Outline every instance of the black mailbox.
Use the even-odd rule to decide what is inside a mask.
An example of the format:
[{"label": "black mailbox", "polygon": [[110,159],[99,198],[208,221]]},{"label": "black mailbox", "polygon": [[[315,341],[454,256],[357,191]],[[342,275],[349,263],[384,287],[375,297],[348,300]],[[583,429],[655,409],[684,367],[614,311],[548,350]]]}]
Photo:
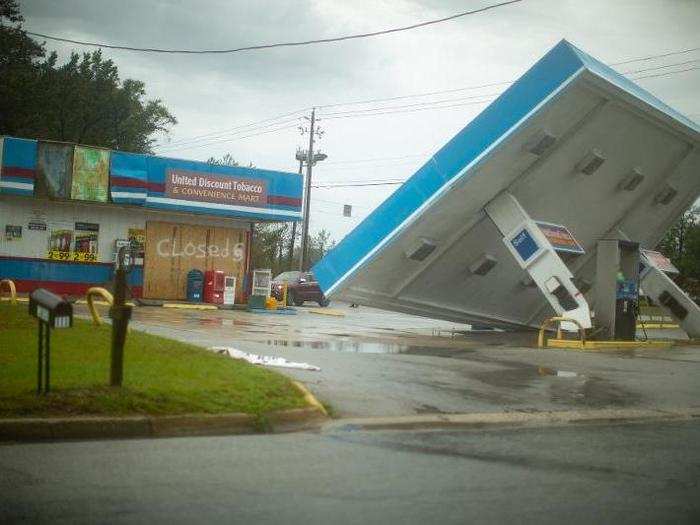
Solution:
[{"label": "black mailbox", "polygon": [[30,294],[29,307],[29,314],[38,319],[38,358],[37,381],[37,395],[42,393],[47,394],[50,388],[50,337],[52,328],[70,328],[73,323],[73,309],[71,304],[59,296],[45,289],[38,289]]},{"label": "black mailbox", "polygon": [[29,303],[29,314],[47,324],[52,328],[67,328],[72,326],[73,322],[73,310],[72,305],[61,297],[45,289],[38,289],[30,294]]}]

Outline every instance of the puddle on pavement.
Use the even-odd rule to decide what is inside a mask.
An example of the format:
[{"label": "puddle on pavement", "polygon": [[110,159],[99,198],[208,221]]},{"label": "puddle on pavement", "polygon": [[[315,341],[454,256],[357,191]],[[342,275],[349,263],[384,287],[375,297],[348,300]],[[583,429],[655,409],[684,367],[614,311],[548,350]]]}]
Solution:
[{"label": "puddle on pavement", "polygon": [[[343,352],[378,354],[400,354],[461,359],[468,358],[467,355],[475,353],[475,349],[453,348],[445,348],[402,344],[378,341],[365,341],[341,340],[325,341],[317,340],[313,341],[305,340],[269,339],[265,343],[270,346],[313,349]],[[518,380],[525,380],[543,376],[552,376],[562,378],[574,378],[579,376],[576,372],[563,370],[559,370],[546,367],[527,366],[517,370]],[[510,380],[504,376],[514,373],[510,368],[502,371],[491,371],[486,374],[500,377],[494,380]]]},{"label": "puddle on pavement", "polygon": [[[262,325],[239,319],[219,318],[212,318],[190,317],[189,320],[197,323],[202,326],[232,327],[254,327],[261,328],[264,326],[282,326],[284,325],[274,324]],[[248,329],[248,331],[254,331],[256,330]]]}]

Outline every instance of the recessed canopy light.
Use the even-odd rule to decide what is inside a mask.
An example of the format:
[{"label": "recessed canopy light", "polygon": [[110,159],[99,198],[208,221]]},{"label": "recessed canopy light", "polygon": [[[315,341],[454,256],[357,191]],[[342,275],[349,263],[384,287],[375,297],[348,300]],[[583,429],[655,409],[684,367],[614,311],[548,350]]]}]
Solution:
[{"label": "recessed canopy light", "polygon": [[436,244],[432,241],[425,238],[420,238],[416,244],[406,251],[406,256],[410,259],[418,261],[422,261],[426,259],[436,248]]},{"label": "recessed canopy light", "polygon": [[678,191],[667,184],[664,189],[654,197],[654,203],[659,204],[667,205],[677,195]]},{"label": "recessed canopy light", "polygon": [[546,131],[539,131],[526,145],[526,150],[535,155],[541,155],[556,142],[556,137],[550,133]]},{"label": "recessed canopy light", "polygon": [[644,176],[639,168],[634,168],[618,185],[618,189],[626,191],[632,191],[636,189],[640,183],[644,180]]},{"label": "recessed canopy light", "polygon": [[497,262],[495,258],[488,254],[484,253],[476,259],[473,263],[469,265],[468,270],[473,274],[483,276],[490,272],[496,264]]},{"label": "recessed canopy light", "polygon": [[586,175],[590,175],[599,169],[606,160],[601,151],[597,149],[591,149],[584,157],[576,166],[577,171],[585,174]]}]

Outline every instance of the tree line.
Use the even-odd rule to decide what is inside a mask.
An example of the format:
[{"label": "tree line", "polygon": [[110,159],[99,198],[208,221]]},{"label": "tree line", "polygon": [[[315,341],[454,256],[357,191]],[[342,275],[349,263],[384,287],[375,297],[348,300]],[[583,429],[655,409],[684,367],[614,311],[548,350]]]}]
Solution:
[{"label": "tree line", "polygon": [[73,52],[65,63],[60,64],[56,52],[47,53],[43,44],[28,36],[22,29],[23,18],[17,0],[0,0],[0,134],[39,139],[65,141],[139,153],[152,153],[156,133],[167,133],[177,121],[160,99],[147,99],[144,81],[130,79],[120,80],[118,69],[112,60],[104,58],[100,50],[81,54]]},{"label": "tree line", "polygon": [[[60,63],[56,52],[47,53],[44,44],[28,36],[21,28],[24,20],[17,0],[0,0],[0,134],[43,140],[53,140],[85,144],[130,152],[152,154],[158,133],[167,134],[178,121],[160,99],[147,99],[145,82],[133,79],[121,79],[116,64],[104,56],[100,50],[81,54],[73,52],[65,63]],[[253,268],[271,268],[274,273],[299,268],[299,227],[296,232],[294,247],[291,242],[292,228],[290,224],[258,223],[254,232]],[[312,264],[321,258],[333,244],[327,231],[323,230],[310,237],[308,261]],[[209,158],[210,163],[238,165],[232,155],[228,154],[219,159]]]},{"label": "tree line", "polygon": [[682,215],[668,231],[658,246],[658,250],[671,259],[674,265],[678,268],[680,273],[676,278],[677,283],[693,297],[700,297],[700,207],[695,206]]}]

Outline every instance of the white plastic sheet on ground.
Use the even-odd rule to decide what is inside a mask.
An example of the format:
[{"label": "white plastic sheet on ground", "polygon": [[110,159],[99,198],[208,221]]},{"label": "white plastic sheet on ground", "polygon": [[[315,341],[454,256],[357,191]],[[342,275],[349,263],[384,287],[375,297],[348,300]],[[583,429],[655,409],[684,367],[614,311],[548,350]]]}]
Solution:
[{"label": "white plastic sheet on ground", "polygon": [[214,346],[210,349],[219,354],[228,356],[235,359],[242,359],[252,364],[278,367],[291,368],[314,371],[321,371],[320,367],[305,363],[293,362],[281,357],[259,355],[245,352],[231,347]]}]

